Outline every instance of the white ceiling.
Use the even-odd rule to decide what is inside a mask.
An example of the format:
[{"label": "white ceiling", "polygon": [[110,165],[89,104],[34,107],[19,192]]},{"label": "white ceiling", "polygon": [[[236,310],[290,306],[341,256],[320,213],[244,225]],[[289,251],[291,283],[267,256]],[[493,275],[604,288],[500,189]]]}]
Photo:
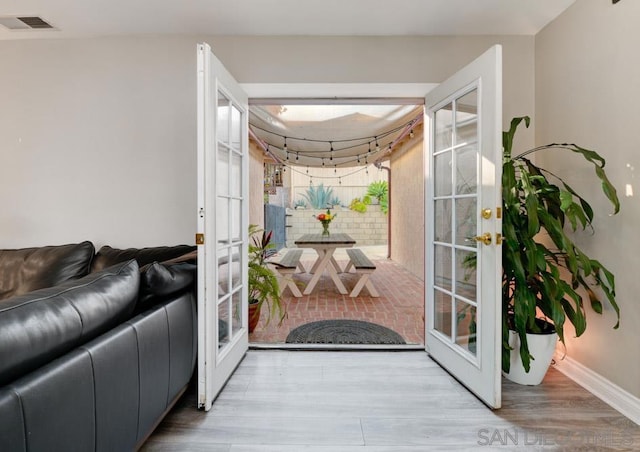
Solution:
[{"label": "white ceiling", "polygon": [[23,15],[41,17],[59,30],[53,31],[10,31],[0,25],[0,39],[57,38],[162,34],[217,35],[337,35],[360,36],[387,35],[499,35],[507,34],[534,35],[571,5],[576,0],[247,0],[0,0],[0,16]]}]

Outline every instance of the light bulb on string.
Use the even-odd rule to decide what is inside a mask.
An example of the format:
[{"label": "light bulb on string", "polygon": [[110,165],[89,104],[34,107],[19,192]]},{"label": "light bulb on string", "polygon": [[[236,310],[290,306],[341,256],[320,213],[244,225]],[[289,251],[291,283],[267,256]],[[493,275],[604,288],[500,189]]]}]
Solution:
[{"label": "light bulb on string", "polygon": [[324,158],[321,159],[322,163],[322,167],[326,166],[325,165]]},{"label": "light bulb on string", "polygon": [[341,185],[342,181],[341,183],[341,178],[339,178],[339,185]]},{"label": "light bulb on string", "polygon": [[337,165],[334,165],[334,174],[337,174]]},{"label": "light bulb on string", "polygon": [[380,151],[380,147],[376,136],[375,138],[375,143],[376,151],[378,152]]},{"label": "light bulb on string", "polygon": [[284,143],[283,150],[287,151],[287,138],[285,135],[284,139]]},{"label": "light bulb on string", "polygon": [[388,153],[391,153],[392,151],[392,145],[390,142],[388,148]]},{"label": "light bulb on string", "polygon": [[307,174],[309,174],[309,166],[307,166],[306,171]]},{"label": "light bulb on string", "polygon": [[409,136],[410,138],[414,138],[414,134],[415,136],[414,132],[413,127],[410,131]]},{"label": "light bulb on string", "polygon": [[368,150],[369,155],[371,152],[371,142],[369,142],[368,145],[369,149]]},{"label": "light bulb on string", "polygon": [[296,161],[300,160],[299,159],[299,152],[296,152]]},{"label": "light bulb on string", "polygon": [[358,154],[357,157],[357,163],[360,163],[360,158]]},{"label": "light bulb on string", "polygon": [[[289,158],[289,153],[287,150],[286,155],[286,159],[288,162]],[[286,151],[286,148],[285,149]]]},{"label": "light bulb on string", "polygon": [[330,161],[334,160],[333,159],[333,154],[334,150],[332,142],[330,142],[330,147],[331,145],[330,152]]}]

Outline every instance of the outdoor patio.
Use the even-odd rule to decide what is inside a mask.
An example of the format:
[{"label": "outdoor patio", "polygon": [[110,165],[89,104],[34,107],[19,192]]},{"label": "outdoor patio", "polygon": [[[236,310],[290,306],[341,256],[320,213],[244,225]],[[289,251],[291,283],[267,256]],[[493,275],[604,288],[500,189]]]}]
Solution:
[{"label": "outdoor patio", "polygon": [[[323,275],[313,292],[300,298],[295,298],[287,288],[283,294],[283,300],[287,305],[288,314],[280,326],[275,318],[266,326],[266,312],[263,308],[260,321],[256,329],[249,337],[250,343],[271,344],[284,343],[290,331],[301,325],[318,320],[339,319],[362,320],[387,327],[400,334],[408,344],[424,344],[424,282],[406,270],[400,265],[386,258],[387,246],[360,247],[375,264],[377,268],[370,278],[381,296],[376,298],[370,297],[366,287],[361,291],[358,297],[352,298],[348,295],[341,295],[327,274]],[[301,261],[307,270],[311,268],[317,256],[314,250],[305,249]],[[341,273],[340,277],[349,291],[355,286],[358,276],[354,273]],[[334,256],[343,269],[347,263],[348,258],[344,249],[338,249]],[[294,278],[303,287],[313,277],[308,273],[295,273]],[[279,254],[284,254],[287,249],[282,249]]]}]

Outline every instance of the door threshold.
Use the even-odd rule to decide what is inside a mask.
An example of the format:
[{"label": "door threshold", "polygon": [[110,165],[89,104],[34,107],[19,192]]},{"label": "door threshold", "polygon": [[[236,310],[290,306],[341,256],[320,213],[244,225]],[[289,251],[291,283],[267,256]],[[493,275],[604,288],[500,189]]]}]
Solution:
[{"label": "door threshold", "polygon": [[249,350],[278,350],[301,351],[425,351],[425,346],[420,344],[300,344],[278,343],[249,343]]}]

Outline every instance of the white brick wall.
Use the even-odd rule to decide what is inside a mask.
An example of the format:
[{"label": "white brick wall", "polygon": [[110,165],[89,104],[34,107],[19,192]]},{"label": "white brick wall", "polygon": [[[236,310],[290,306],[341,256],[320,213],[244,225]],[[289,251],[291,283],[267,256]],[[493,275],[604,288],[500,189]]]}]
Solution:
[{"label": "white brick wall", "polygon": [[[366,213],[360,213],[344,208],[331,209],[331,213],[337,215],[330,225],[330,232],[346,233],[353,237],[357,242],[356,246],[379,245],[387,243],[387,216],[381,212],[379,205],[369,205]],[[295,239],[306,233],[322,233],[322,225],[315,217],[326,210],[303,209],[297,210],[287,208],[287,215],[286,224],[292,226],[287,228],[287,247],[293,247]]]}]

